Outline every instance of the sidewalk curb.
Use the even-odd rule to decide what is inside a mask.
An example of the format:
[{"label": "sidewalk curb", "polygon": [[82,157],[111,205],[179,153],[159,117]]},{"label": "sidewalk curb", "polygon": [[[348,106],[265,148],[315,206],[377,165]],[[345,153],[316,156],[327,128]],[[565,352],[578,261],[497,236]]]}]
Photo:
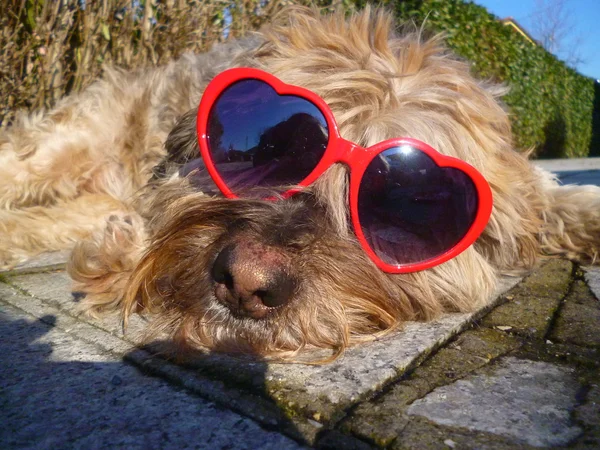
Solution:
[{"label": "sidewalk curb", "polygon": [[551,172],[566,172],[575,171],[596,170],[600,170],[600,157],[591,157],[587,158],[576,158],[554,159],[545,160],[541,159],[535,160],[531,160],[531,163],[538,167],[539,167]]}]

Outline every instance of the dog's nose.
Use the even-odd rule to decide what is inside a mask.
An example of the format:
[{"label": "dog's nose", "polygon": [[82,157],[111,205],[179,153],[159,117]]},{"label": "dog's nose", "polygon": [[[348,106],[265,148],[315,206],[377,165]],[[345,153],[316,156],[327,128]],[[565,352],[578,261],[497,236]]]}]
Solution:
[{"label": "dog's nose", "polygon": [[291,299],[296,289],[297,285],[295,278],[290,274],[291,267],[289,257],[278,249],[247,240],[243,240],[225,247],[218,255],[212,267],[212,277],[214,281],[215,297],[235,314],[260,319],[265,317],[276,308],[287,304]]}]

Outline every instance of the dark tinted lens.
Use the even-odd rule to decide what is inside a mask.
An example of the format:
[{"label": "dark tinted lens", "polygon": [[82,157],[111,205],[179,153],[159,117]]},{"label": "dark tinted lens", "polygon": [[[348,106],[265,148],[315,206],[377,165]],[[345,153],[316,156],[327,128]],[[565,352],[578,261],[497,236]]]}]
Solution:
[{"label": "dark tinted lens", "polygon": [[262,81],[250,79],[237,82],[229,87],[219,96],[210,113],[208,125],[209,145],[213,160],[225,183],[235,192],[251,187],[265,187],[294,185],[306,178],[319,162],[325,151],[329,136],[325,117],[315,105],[305,99],[290,95],[278,95],[272,87]]},{"label": "dark tinted lens", "polygon": [[358,213],[363,232],[368,243],[381,260],[388,264],[397,265],[422,262],[445,253],[460,241],[474,222],[478,207],[477,192],[473,182],[465,173],[457,169],[438,167],[432,159],[423,152],[409,146],[402,146],[384,151],[372,160],[366,171],[360,185],[358,203]]}]

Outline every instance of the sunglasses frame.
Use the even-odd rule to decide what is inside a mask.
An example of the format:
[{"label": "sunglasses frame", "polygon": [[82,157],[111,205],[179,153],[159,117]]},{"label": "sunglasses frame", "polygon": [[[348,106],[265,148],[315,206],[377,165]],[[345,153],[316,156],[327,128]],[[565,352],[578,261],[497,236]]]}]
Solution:
[{"label": "sunglasses frame", "polygon": [[[224,195],[229,198],[235,199],[239,198],[225,183],[213,162],[209,146],[207,130],[211,109],[223,92],[230,86],[240,81],[252,79],[267,83],[280,96],[295,96],[307,100],[317,107],[327,121],[329,137],[326,149],[320,161],[308,176],[297,184],[297,188],[290,189],[283,194],[284,199],[311,185],[333,164],[342,163],[348,166],[350,183],[349,202],[351,219],[355,235],[363,249],[378,268],[388,273],[407,273],[427,269],[443,263],[456,256],[472,245],[486,227],[492,211],[493,201],[491,188],[485,179],[474,167],[459,159],[441,154],[426,143],[415,139],[404,137],[386,140],[370,147],[364,148],[341,137],[332,112],[327,104],[316,94],[304,88],[286,84],[274,76],[261,70],[252,68],[233,68],[220,73],[207,86],[200,103],[197,116],[197,130],[200,152],[210,176]],[[467,174],[474,184],[477,195],[478,207],[473,223],[460,241],[442,254],[426,260],[413,263],[395,265],[386,263],[380,259],[368,243],[363,232],[358,212],[358,198],[360,186],[364,173],[373,159],[383,151],[407,145],[425,153],[440,167],[455,168]]]}]

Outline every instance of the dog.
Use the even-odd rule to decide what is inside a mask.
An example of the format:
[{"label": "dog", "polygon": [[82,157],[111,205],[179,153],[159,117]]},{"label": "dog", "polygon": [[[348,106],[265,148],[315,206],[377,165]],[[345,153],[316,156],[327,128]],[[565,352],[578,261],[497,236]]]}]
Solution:
[{"label": "dog", "polygon": [[[82,304],[90,315],[121,311],[125,321],[134,312],[151,314],[150,335],[166,332],[178,348],[196,348],[292,361],[309,349],[328,349],[334,359],[348,347],[382,336],[409,320],[429,321],[446,312],[469,311],[483,304],[493,292],[500,274],[528,271],[543,257],[560,256],[587,263],[596,262],[600,241],[600,188],[559,185],[551,175],[531,165],[525,153],[514,150],[508,114],[500,100],[506,88],[475,79],[468,65],[445,48],[441,36],[424,37],[424,31],[408,27],[397,32],[391,13],[370,7],[349,16],[339,12],[321,16],[315,9],[292,7],[252,37],[217,46],[203,55],[187,55],[165,66],[137,72],[111,71],[83,92],[63,99],[54,110],[23,116],[0,136],[0,265],[8,268],[42,251],[73,249],[68,267],[74,290],[86,294]],[[203,173],[205,169],[199,157],[197,109],[206,85],[223,71],[238,67],[256,68],[320,96],[334,114],[341,137],[365,147],[399,136],[421,140],[442,154],[463,160],[479,171],[490,186],[494,202],[488,224],[474,244],[444,263],[408,273],[389,273],[379,268],[364,250],[351,223],[348,201],[349,181],[347,165],[335,163],[310,185],[277,201],[269,198],[227,199]]]}]

